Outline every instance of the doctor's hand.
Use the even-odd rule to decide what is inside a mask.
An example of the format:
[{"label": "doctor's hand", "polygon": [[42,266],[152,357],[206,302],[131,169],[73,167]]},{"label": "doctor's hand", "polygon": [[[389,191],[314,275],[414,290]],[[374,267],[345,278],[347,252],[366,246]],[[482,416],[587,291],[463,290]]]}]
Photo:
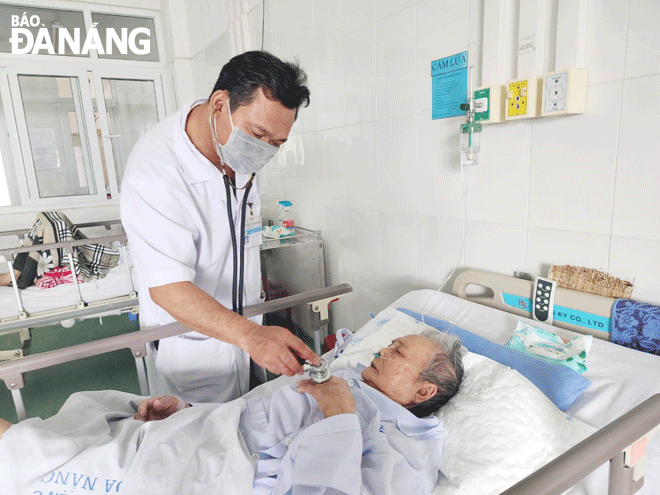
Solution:
[{"label": "doctor's hand", "polygon": [[326,418],[337,414],[356,413],[356,405],[347,383],[343,378],[334,376],[325,382],[321,383],[317,383],[310,380],[302,380],[297,385],[296,390],[301,393],[307,393],[313,396],[316,400],[320,409]]},{"label": "doctor's hand", "polygon": [[264,326],[255,324],[244,335],[245,343],[244,348],[255,362],[273,373],[291,376],[302,373],[303,369],[297,357],[303,361],[307,360],[316,365],[320,364],[320,357],[287,329],[279,326]]},{"label": "doctor's hand", "polygon": [[165,395],[167,396],[152,397],[144,400],[139,404],[137,412],[134,417],[134,419],[146,422],[156,420],[161,420],[166,418],[178,411],[185,408],[190,407],[189,405],[179,398],[175,396]]}]

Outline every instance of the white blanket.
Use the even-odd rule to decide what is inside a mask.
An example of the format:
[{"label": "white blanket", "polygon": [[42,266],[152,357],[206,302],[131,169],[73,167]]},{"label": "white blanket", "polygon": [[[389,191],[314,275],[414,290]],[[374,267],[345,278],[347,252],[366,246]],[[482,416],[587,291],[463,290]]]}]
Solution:
[{"label": "white blanket", "polygon": [[145,423],[131,419],[135,412],[133,404],[137,404],[142,397],[114,391],[76,393],[72,395],[57,415],[46,420],[32,418],[10,428],[0,442],[0,494],[5,495],[26,495],[56,493],[84,493],[125,494],[156,493],[163,495],[227,493],[228,486],[234,494],[251,494],[253,482],[253,463],[238,432],[238,422],[245,403],[241,398],[223,405],[210,404],[183,410],[165,420]]}]

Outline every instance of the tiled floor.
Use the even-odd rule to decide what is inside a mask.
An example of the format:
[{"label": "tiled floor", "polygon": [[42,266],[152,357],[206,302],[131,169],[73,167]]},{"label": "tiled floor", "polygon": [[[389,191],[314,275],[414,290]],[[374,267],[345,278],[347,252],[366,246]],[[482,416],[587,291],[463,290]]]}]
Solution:
[{"label": "tiled floor", "polygon": [[[68,397],[76,391],[114,389],[139,394],[139,389],[134,360],[129,350],[122,350],[28,373],[24,375],[25,385],[22,393],[28,417],[49,417],[56,413]],[[70,328],[64,328],[60,325],[33,329],[32,338],[31,354],[42,352],[139,330],[139,323],[129,321],[127,315],[103,317],[101,325],[98,318],[77,322]],[[0,382],[0,417],[14,423],[17,419],[11,395],[4,382]],[[20,347],[20,341],[16,335],[0,336],[0,351]]]}]

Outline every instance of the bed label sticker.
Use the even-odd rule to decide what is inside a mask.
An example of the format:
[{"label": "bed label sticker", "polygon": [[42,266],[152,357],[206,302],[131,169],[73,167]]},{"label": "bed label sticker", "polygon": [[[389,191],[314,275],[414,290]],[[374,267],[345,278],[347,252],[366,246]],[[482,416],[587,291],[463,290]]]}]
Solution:
[{"label": "bed label sticker", "polygon": [[[554,320],[599,331],[611,333],[611,318],[593,314],[571,308],[554,305],[553,316]],[[503,302],[511,307],[531,313],[532,303],[531,298],[523,297],[514,294],[502,293]]]},{"label": "bed label sticker", "polygon": [[529,312],[531,312],[532,302],[530,298],[520,296],[506,293],[502,293],[504,303],[514,308]]},{"label": "bed label sticker", "polygon": [[554,306],[553,316],[554,320],[563,322],[591,329],[611,333],[611,318],[601,316],[578,310],[557,305]]}]

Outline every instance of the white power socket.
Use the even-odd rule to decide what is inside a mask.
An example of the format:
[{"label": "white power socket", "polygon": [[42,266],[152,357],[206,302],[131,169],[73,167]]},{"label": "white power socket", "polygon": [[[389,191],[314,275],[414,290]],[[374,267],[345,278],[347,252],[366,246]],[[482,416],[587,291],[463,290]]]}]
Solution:
[{"label": "white power socket", "polygon": [[586,106],[587,70],[574,68],[546,73],[543,79],[543,99],[541,116],[547,116],[569,114],[579,114],[585,112]]},{"label": "white power socket", "polygon": [[544,112],[560,111],[565,110],[566,106],[567,73],[559,73],[545,78],[545,86],[544,103],[543,108]]}]

